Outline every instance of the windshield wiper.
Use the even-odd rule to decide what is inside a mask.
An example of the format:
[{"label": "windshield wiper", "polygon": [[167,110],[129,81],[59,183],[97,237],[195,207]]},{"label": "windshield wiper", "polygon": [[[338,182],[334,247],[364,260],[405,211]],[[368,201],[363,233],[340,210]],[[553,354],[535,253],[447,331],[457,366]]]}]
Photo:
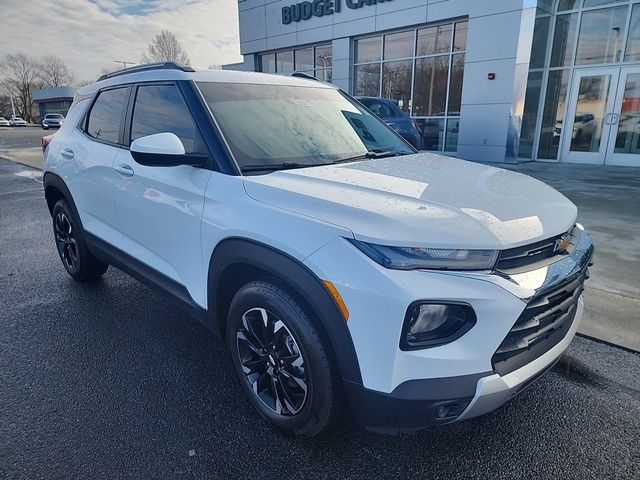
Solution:
[{"label": "windshield wiper", "polygon": [[242,172],[269,171],[273,171],[291,169],[308,167],[313,165],[308,165],[295,162],[283,162],[275,164],[253,164],[242,166],[241,169]]},{"label": "windshield wiper", "polygon": [[405,155],[412,153],[412,152],[383,151],[378,151],[370,150],[364,154],[352,157],[337,160],[329,163],[334,164],[355,161],[365,159],[374,159]]}]

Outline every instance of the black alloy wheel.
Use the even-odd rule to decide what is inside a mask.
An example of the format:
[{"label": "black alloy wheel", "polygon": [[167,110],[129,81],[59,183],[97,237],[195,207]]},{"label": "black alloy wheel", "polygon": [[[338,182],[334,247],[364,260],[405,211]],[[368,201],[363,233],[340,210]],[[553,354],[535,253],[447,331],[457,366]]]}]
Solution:
[{"label": "black alloy wheel", "polygon": [[289,416],[297,414],[303,407],[307,398],[308,387],[305,363],[301,350],[292,333],[277,315],[265,308],[253,308],[242,314],[242,323],[236,333],[236,344],[242,369],[251,388],[260,401],[275,414]]},{"label": "black alloy wheel", "polygon": [[65,267],[69,271],[75,271],[77,268],[79,259],[77,242],[74,230],[72,224],[64,211],[58,211],[55,217],[54,226],[56,245],[61,259]]}]

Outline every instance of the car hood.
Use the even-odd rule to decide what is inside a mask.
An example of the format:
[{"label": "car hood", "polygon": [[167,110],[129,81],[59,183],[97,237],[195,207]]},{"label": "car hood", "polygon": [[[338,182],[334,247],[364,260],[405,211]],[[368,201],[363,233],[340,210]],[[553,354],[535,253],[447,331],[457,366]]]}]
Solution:
[{"label": "car hood", "polygon": [[244,177],[245,191],[255,200],[349,229],[358,240],[384,245],[459,248],[503,249],[527,244],[565,232],[574,224],[577,214],[576,206],[553,188],[529,176],[490,166],[430,153],[419,153],[411,155],[326,166],[280,171],[265,175]]}]

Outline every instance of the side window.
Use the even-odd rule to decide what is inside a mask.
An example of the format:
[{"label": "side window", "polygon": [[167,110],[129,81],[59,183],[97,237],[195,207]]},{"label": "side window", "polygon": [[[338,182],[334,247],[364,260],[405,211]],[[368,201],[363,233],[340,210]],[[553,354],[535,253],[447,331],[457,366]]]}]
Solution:
[{"label": "side window", "polygon": [[87,134],[97,139],[112,143],[118,143],[121,120],[122,120],[128,95],[128,88],[118,88],[104,91],[100,93],[89,114],[87,125]]},{"label": "side window", "polygon": [[367,106],[371,111],[380,117],[390,117],[394,116],[393,112],[389,106],[381,102],[372,102]]},{"label": "side window", "polygon": [[152,86],[142,86],[138,87],[133,113],[131,128],[131,141],[144,136],[167,132],[175,134],[182,141],[186,153],[203,153],[200,136],[197,131],[193,118],[180,93],[175,85],[154,85]]}]

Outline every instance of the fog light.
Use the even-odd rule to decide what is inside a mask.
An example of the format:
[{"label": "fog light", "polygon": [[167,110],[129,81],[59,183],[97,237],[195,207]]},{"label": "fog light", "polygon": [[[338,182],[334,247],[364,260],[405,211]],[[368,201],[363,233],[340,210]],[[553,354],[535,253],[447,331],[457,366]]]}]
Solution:
[{"label": "fog light", "polygon": [[409,307],[405,321],[400,346],[401,350],[410,350],[431,347],[448,343],[464,335],[476,322],[476,316],[473,310],[469,305],[457,303],[434,303],[416,302]]}]

